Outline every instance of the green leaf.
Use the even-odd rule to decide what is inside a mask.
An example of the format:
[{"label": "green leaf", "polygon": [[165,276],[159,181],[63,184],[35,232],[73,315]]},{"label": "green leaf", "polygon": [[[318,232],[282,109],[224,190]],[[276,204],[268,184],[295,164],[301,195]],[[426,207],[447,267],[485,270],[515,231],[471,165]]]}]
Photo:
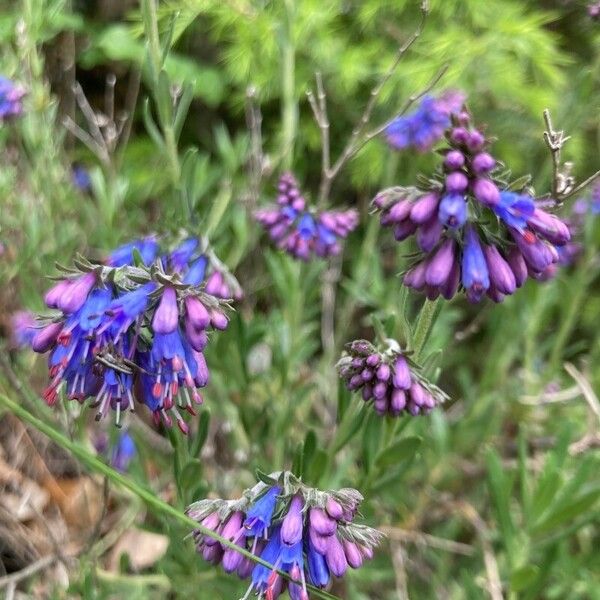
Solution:
[{"label": "green leaf", "polygon": [[271,477],[260,469],[258,467],[255,472],[257,479],[270,486],[276,485],[278,483],[277,480]]},{"label": "green leaf", "polygon": [[509,553],[511,552],[515,529],[515,526],[512,520],[510,505],[510,501],[513,484],[512,478],[507,476],[506,472],[502,466],[501,461],[497,453],[491,448],[486,455],[486,461],[488,473],[488,482],[493,501],[503,538]]},{"label": "green leaf", "polygon": [[344,421],[339,425],[334,442],[333,452],[336,453],[347,444],[350,439],[358,432],[365,421],[365,414],[369,408],[364,405],[358,405],[355,411],[348,410],[344,416]]},{"label": "green leaf", "polygon": [[173,113],[173,100],[171,92],[171,84],[168,75],[164,69],[159,74],[157,87],[155,91],[155,98],[160,120],[164,128],[172,125]]},{"label": "green leaf", "polygon": [[313,429],[309,429],[305,437],[303,447],[302,468],[303,469],[297,472],[303,477],[308,470],[310,464],[313,459],[315,452],[317,448],[317,440],[316,435]]},{"label": "green leaf", "polygon": [[148,98],[144,100],[142,113],[144,124],[150,137],[154,143],[161,152],[165,152],[165,144],[161,133],[154,121],[152,117]]},{"label": "green leaf", "polygon": [[381,442],[382,431],[383,427],[384,419],[373,410],[371,410],[368,415],[363,432],[362,447],[362,455],[365,472],[369,473],[374,463],[375,457]]},{"label": "green leaf", "polygon": [[375,462],[378,468],[383,469],[396,464],[404,460],[414,457],[418,451],[422,443],[422,438],[414,436],[401,439],[384,449],[378,454]]},{"label": "green leaf", "polygon": [[573,520],[577,517],[594,507],[600,497],[600,486],[583,494],[575,499],[571,502],[557,510],[552,512],[539,523],[534,526],[532,530],[533,535],[545,534],[557,527]]},{"label": "green leaf", "polygon": [[197,432],[191,441],[190,439],[190,454],[194,457],[199,457],[199,456],[208,436],[211,415],[210,414],[210,410],[207,408],[200,413]]},{"label": "green leaf", "polygon": [[510,579],[510,587],[512,592],[519,592],[526,589],[533,583],[539,572],[539,568],[534,565],[527,565],[520,568],[513,572]]}]

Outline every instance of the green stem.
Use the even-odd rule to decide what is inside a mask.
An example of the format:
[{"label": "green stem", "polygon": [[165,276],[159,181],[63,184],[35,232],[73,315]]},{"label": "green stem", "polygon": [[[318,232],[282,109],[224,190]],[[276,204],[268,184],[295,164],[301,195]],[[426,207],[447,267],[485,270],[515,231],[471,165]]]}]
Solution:
[{"label": "green stem", "polygon": [[293,21],[295,9],[294,0],[285,0],[286,20],[286,27],[282,47],[282,164],[284,169],[288,170],[292,167],[293,159],[293,151],[298,119],[298,109],[295,94],[295,46],[293,36]]},{"label": "green stem", "polygon": [[[174,507],[159,499],[149,490],[132,481],[103,462],[76,443],[69,440],[66,436],[35,416],[18,404],[4,395],[0,393],[0,404],[24,421],[30,424],[62,448],[70,452],[87,466],[97,472],[102,474],[113,483],[129,490],[146,503],[149,508],[161,514],[170,516],[187,528],[198,531],[205,535],[218,541],[222,546],[235,550],[245,557],[272,570],[276,570],[271,564],[211,530],[206,528]],[[316,597],[332,600],[336,597],[312,586],[307,586]],[[287,573],[277,570],[277,572],[288,580],[293,581]]]},{"label": "green stem", "polygon": [[421,354],[431,332],[434,323],[439,313],[438,309],[440,302],[439,298],[434,301],[426,300],[421,309],[418,318],[413,338],[413,357],[416,363],[419,361]]},{"label": "green stem", "polygon": [[[162,53],[159,34],[156,0],[143,0],[142,3],[145,19],[144,20],[146,33],[148,40],[148,50],[152,69],[152,84],[155,103],[160,102],[159,75],[162,69]],[[162,129],[172,182],[176,189],[179,185],[181,170],[175,134],[172,123],[163,121],[159,111],[160,124]]]}]

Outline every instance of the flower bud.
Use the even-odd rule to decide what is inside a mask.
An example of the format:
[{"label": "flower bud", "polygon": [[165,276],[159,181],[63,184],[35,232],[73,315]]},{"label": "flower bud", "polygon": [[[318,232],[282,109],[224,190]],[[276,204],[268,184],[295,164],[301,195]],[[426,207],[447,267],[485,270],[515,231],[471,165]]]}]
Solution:
[{"label": "flower bud", "polygon": [[472,185],[472,190],[476,199],[488,206],[492,207],[498,203],[500,199],[500,194],[497,187],[490,179],[484,178],[477,178]]},{"label": "flower bud", "polygon": [[446,154],[444,161],[444,166],[449,170],[456,170],[460,169],[464,166],[465,162],[465,158],[463,153],[458,150],[452,150]]},{"label": "flower bud", "polygon": [[496,163],[494,159],[490,154],[485,152],[481,152],[474,156],[471,162],[471,166],[473,170],[476,174],[482,174],[486,173],[490,171],[495,167]]}]

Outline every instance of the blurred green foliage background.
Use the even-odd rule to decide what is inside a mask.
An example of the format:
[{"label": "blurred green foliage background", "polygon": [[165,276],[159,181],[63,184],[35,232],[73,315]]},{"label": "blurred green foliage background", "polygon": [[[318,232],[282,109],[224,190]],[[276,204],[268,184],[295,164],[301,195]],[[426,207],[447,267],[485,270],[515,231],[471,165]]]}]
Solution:
[{"label": "blurred green foliage background", "polygon": [[[75,252],[98,257],[119,243],[153,232],[173,238],[208,232],[218,255],[238,277],[246,293],[227,332],[214,338],[207,353],[213,379],[205,394],[206,418],[211,417],[206,441],[198,439],[198,429],[171,452],[160,452],[142,430],[133,430],[140,452],[129,475],[180,507],[208,493],[231,498],[252,482],[254,469],[291,468],[308,435],[317,445],[302,468],[308,481],[324,488],[351,485],[365,493],[364,521],[387,530],[390,535],[374,561],[331,590],[345,599],[387,598],[600,598],[599,415],[591,410],[599,384],[598,225],[591,217],[582,235],[586,245],[579,263],[545,284],[531,282],[501,305],[469,306],[460,298],[444,306],[427,345],[427,368],[454,400],[428,417],[401,421],[399,428],[360,409],[359,402],[338,385],[334,365],[345,342],[383,330],[390,336],[407,337],[423,300],[402,290],[399,279],[407,249],[394,243],[368,212],[368,202],[384,185],[411,185],[435,164],[435,157],[393,152],[375,139],[349,164],[333,187],[332,204],[359,208],[362,226],[349,237],[342,261],[301,265],[273,249],[250,217],[258,199],[247,191],[250,142],[245,116],[248,87],[254,88],[262,111],[265,160],[258,204],[270,202],[279,171],[291,166],[310,198],[316,196],[321,168],[319,132],[305,97],[317,70],[322,74],[329,107],[333,156],[340,152],[378,79],[419,24],[418,0],[165,0],[158,3],[158,22],[170,92],[184,109],[171,146],[164,136],[159,96],[153,88],[144,18],[136,2],[105,0],[5,0],[0,2],[0,71],[28,88],[25,117],[0,129],[0,303],[4,337],[8,337],[8,314],[21,307],[39,311],[55,262],[69,263]],[[492,149],[516,177],[529,173],[539,194],[548,191],[552,166],[542,138],[542,109],[550,108],[555,125],[571,135],[564,156],[580,181],[600,167],[600,24],[589,19],[584,0],[433,0],[424,32],[382,92],[372,122],[383,122],[448,64],[438,88],[464,89],[476,121],[497,139]],[[238,598],[246,586],[203,563],[180,527],[157,515],[140,513],[139,525],[170,537],[168,554],[144,574],[134,573],[124,560],[117,575],[100,577],[94,552],[79,554],[68,591],[54,590],[52,598]],[[65,119],[87,128],[72,87],[78,81],[93,110],[107,114],[106,90],[115,76],[115,123],[124,111],[131,116],[117,145],[106,125],[108,155],[95,155],[62,126]],[[12,352],[12,369],[36,392],[43,384],[44,360]],[[83,195],[70,182],[74,161],[91,170],[92,193]],[[64,430],[66,421],[44,409],[41,399],[28,407]],[[72,433],[82,445],[90,445],[83,415]],[[14,384],[0,374],[0,390],[15,398]],[[562,368],[566,360],[575,365],[578,382]],[[333,317],[333,339],[325,329]],[[132,500],[116,495],[116,506]],[[501,588],[494,588],[494,568]]]}]

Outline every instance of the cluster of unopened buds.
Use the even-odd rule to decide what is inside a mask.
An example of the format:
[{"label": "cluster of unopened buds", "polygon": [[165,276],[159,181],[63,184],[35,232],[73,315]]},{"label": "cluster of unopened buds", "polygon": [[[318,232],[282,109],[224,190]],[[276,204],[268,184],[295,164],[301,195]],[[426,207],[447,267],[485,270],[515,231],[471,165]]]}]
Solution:
[{"label": "cluster of unopened buds", "polygon": [[393,228],[396,240],[401,241],[414,235],[420,252],[404,277],[404,285],[426,293],[431,300],[441,296],[450,300],[462,286],[470,302],[479,302],[485,294],[497,303],[523,285],[527,277],[544,280],[553,272],[560,259],[559,248],[569,242],[570,234],[568,226],[556,216],[544,210],[552,201],[537,202],[527,191],[499,190],[503,186],[492,177],[498,163],[487,150],[488,142],[483,134],[472,126],[468,114],[463,111],[452,116],[453,125],[446,132],[447,146],[443,151],[443,166],[426,189],[395,187],[380,192],[373,201],[374,208],[381,213],[381,225]]},{"label": "cluster of unopened buds", "polygon": [[385,348],[379,349],[366,340],[356,340],[346,345],[346,351],[338,362],[337,367],[339,375],[349,390],[360,392],[365,402],[373,401],[373,405],[378,414],[396,416],[407,414],[414,416],[428,414],[434,408],[448,399],[447,395],[423,376],[420,370],[400,348],[399,344],[394,340],[388,339],[385,343]]},{"label": "cluster of unopened buds", "polygon": [[23,111],[23,105],[22,101],[26,93],[24,88],[17,83],[3,76],[0,76],[0,122],[19,117]]},{"label": "cluster of unopened buds", "polygon": [[[92,263],[79,258],[72,269],[46,293],[45,304],[56,311],[36,333],[30,343],[35,352],[49,352],[49,383],[43,394],[48,405],[55,405],[61,393],[81,403],[92,397],[91,406],[98,408],[98,420],[112,409],[118,426],[123,411],[134,409],[134,398],[152,410],[155,421],[171,426],[173,416],[182,432],[187,433],[188,427],[179,409],[195,414],[194,405],[203,402],[198,389],[208,385],[209,373],[203,352],[208,342],[208,331],[226,329],[228,302],[220,298],[235,296],[239,285],[228,272],[221,272],[210,260],[211,251],[203,248],[200,239],[190,238],[165,256],[158,256],[159,246],[155,239],[149,238],[118,247],[103,263]],[[214,285],[208,290],[211,280]]]},{"label": "cluster of unopened buds", "polygon": [[345,239],[349,233],[355,229],[358,223],[358,214],[356,210],[335,211],[331,210],[319,212],[307,209],[307,203],[291,173],[281,175],[278,185],[277,207],[258,210],[255,215],[256,219],[266,230],[277,247],[284,250],[297,259],[307,261],[315,255],[322,258],[337,255],[341,250],[340,240]]},{"label": "cluster of unopened buds", "polygon": [[[221,564],[226,573],[236,573],[241,579],[252,578],[245,599],[253,593],[259,597],[274,600],[287,590],[292,600],[308,600],[308,585],[324,589],[331,583],[332,576],[343,577],[348,568],[358,569],[365,559],[372,558],[374,549],[384,536],[376,530],[353,522],[363,498],[359,492],[349,488],[336,491],[323,491],[307,487],[288,471],[262,477],[261,482],[245,492],[239,500],[202,500],[194,503],[187,510],[187,514],[203,526],[264,561],[272,567],[256,563],[236,550],[197,530],[193,534],[197,550],[205,560],[215,565]],[[284,578],[278,571],[286,573],[290,579]]]}]

